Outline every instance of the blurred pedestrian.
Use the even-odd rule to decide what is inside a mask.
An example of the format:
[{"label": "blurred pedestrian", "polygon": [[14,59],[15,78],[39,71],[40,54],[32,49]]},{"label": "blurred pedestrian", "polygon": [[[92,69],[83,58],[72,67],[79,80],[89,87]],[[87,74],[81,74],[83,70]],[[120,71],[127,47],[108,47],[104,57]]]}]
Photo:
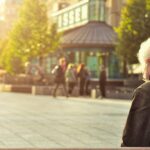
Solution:
[{"label": "blurred pedestrian", "polygon": [[81,96],[85,94],[85,85],[87,77],[87,72],[85,68],[85,63],[84,65],[83,63],[79,65],[77,69],[77,72],[79,80],[79,92]]},{"label": "blurred pedestrian", "polygon": [[64,58],[60,58],[59,60],[59,64],[55,66],[53,70],[52,69],[52,73],[54,76],[54,82],[55,84],[53,93],[53,97],[56,97],[56,94],[57,90],[61,84],[63,87],[63,89],[65,93],[66,97],[68,97],[68,93],[66,87],[65,77],[66,65],[66,59]]},{"label": "blurred pedestrian", "polygon": [[37,82],[41,84],[44,84],[45,80],[45,75],[44,68],[43,67],[39,65],[35,65],[36,73],[37,78]]},{"label": "blurred pedestrian", "polygon": [[90,95],[90,89],[89,88],[91,80],[91,74],[90,70],[86,67],[85,68],[86,72],[87,72],[85,84],[85,91],[86,95]]},{"label": "blurred pedestrian", "polygon": [[99,78],[99,87],[101,95],[102,98],[106,97],[106,70],[103,64],[100,69]]},{"label": "blurred pedestrian", "polygon": [[121,146],[124,147],[150,147],[150,37],[148,40],[142,43],[138,54],[139,61],[142,66],[143,70],[143,75],[145,82],[140,86],[136,88],[133,94],[133,98],[132,103],[128,116],[126,124],[124,130],[122,139],[123,141]]},{"label": "blurred pedestrian", "polygon": [[74,64],[69,64],[68,66],[65,74],[66,82],[68,86],[68,93],[71,95],[74,88],[77,82],[77,78],[76,73],[74,69]]}]

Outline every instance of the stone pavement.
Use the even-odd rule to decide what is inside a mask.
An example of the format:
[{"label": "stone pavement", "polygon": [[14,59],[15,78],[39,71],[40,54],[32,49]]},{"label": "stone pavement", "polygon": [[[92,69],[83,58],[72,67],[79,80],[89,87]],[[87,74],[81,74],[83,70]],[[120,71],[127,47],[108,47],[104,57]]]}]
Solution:
[{"label": "stone pavement", "polygon": [[120,147],[122,131],[124,126],[131,102],[126,100],[103,99],[75,98],[71,98],[59,97],[55,99],[50,96],[36,96],[28,94],[6,93],[1,92],[0,95],[0,148],[118,148]]}]

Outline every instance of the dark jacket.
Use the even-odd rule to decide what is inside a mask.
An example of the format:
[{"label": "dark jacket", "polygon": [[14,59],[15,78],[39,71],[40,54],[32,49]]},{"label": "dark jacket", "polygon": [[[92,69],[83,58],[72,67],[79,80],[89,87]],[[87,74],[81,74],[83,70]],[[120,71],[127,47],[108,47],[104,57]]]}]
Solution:
[{"label": "dark jacket", "polygon": [[55,66],[54,71],[54,77],[55,83],[65,83],[65,72],[60,65],[56,65],[58,66]]},{"label": "dark jacket", "polygon": [[149,147],[150,145],[150,82],[146,82],[140,86],[135,90],[131,107],[127,120],[126,125],[124,130],[122,139],[123,139],[122,147]]},{"label": "dark jacket", "polygon": [[100,71],[99,78],[99,84],[105,84],[106,82],[106,72],[107,71],[104,70]]},{"label": "dark jacket", "polygon": [[88,75],[87,70],[84,68],[82,68],[78,74],[78,77],[82,80],[86,80],[86,79]]}]

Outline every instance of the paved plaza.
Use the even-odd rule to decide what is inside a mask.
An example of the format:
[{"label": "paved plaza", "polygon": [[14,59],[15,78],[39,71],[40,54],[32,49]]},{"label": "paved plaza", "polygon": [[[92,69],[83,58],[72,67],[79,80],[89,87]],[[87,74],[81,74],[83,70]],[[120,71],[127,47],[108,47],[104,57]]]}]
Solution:
[{"label": "paved plaza", "polygon": [[71,98],[59,97],[55,99],[50,96],[40,96],[27,94],[7,93],[0,93],[0,148],[116,148],[120,147],[121,139],[122,132],[131,103],[131,101],[127,100],[104,99],[76,98]]}]

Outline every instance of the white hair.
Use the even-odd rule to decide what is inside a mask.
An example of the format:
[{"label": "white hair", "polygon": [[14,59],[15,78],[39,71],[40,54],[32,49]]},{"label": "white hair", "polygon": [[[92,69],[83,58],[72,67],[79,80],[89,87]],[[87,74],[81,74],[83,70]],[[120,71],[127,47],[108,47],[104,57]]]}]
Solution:
[{"label": "white hair", "polygon": [[145,81],[149,81],[150,79],[150,69],[149,71],[150,65],[150,38],[147,39],[147,40],[142,43],[141,44],[138,54],[138,58],[142,68],[143,72],[143,78]]},{"label": "white hair", "polygon": [[140,63],[141,63],[142,66],[145,66],[146,64],[146,60],[149,59],[150,59],[150,38],[147,39],[147,40],[142,43],[141,44],[138,54],[138,58]]}]

